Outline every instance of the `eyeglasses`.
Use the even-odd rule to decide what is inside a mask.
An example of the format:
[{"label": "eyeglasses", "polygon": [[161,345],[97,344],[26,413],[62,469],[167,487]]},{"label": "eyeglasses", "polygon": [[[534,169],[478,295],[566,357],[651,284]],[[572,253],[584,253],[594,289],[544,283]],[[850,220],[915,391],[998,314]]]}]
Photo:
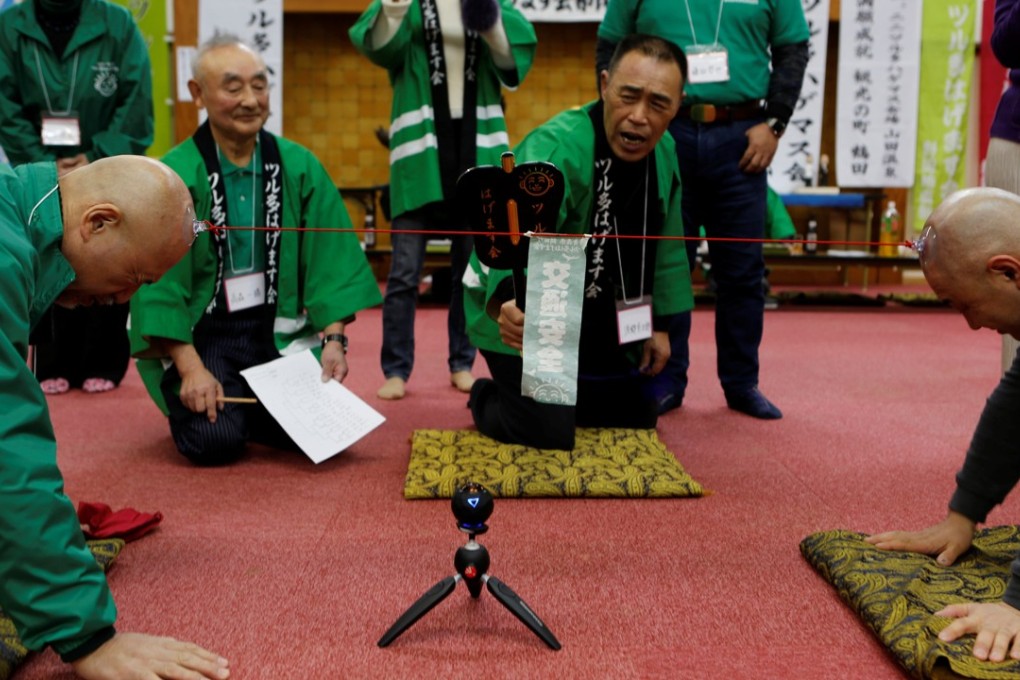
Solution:
[{"label": "eyeglasses", "polygon": [[212,225],[206,220],[192,219],[192,226],[193,234],[192,245],[199,235],[204,232],[212,229]]},{"label": "eyeglasses", "polygon": [[918,254],[918,258],[922,268],[926,268],[934,261],[936,253],[937,233],[933,225],[930,224],[925,226],[918,239],[911,244],[912,249]]}]

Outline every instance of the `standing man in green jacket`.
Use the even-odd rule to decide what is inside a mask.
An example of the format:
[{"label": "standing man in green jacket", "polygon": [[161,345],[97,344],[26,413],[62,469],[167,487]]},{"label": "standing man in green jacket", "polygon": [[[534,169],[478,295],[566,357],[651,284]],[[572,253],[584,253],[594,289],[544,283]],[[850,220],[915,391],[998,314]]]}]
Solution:
[{"label": "standing man in green jacket", "polygon": [[[542,404],[521,395],[523,337],[525,317],[513,300],[508,271],[485,268],[474,254],[465,277],[465,306],[471,338],[486,359],[493,379],[477,379],[471,394],[471,411],[479,431],[498,440],[542,448],[573,449],[575,426],[655,428],[658,406],[649,388],[650,377],[661,371],[670,355],[668,328],[673,316],[693,308],[689,266],[682,241],[611,237],[620,236],[682,236],[681,181],[672,138],[663,135],[680,105],[687,67],[684,53],[667,40],[645,35],[632,35],[621,40],[607,70],[601,74],[602,100],[560,114],[530,133],[515,150],[517,162],[550,161],[564,173],[565,193],[556,223],[557,233],[593,234],[587,249],[587,267],[581,321],[576,406]],[[651,298],[652,331],[647,339],[621,342],[617,332],[617,310],[620,305],[644,304]]]},{"label": "standing man in green jacket", "polygon": [[[414,321],[427,237],[411,231],[463,229],[463,219],[453,201],[456,181],[464,170],[477,165],[496,165],[509,143],[499,94],[502,85],[512,89],[520,85],[530,68],[536,44],[534,29],[509,0],[373,0],[349,32],[355,47],[376,64],[387,69],[393,89],[392,120],[390,130],[390,192],[393,248],[383,310],[383,340],[380,363],[386,380],[377,395],[384,399],[402,399],[414,365]],[[470,391],[475,350],[465,334],[462,276],[472,249],[470,237],[451,238],[451,296],[448,319],[449,365],[452,386],[464,392]]]},{"label": "standing man in green jacket", "polygon": [[192,238],[193,205],[182,182],[163,164],[143,157],[129,156],[100,160],[60,178],[54,163],[29,164],[13,169],[0,168],[0,413],[0,547],[0,607],[14,622],[24,646],[35,651],[50,646],[84,678],[100,680],[131,677],[170,678],[190,677],[227,678],[227,661],[197,646],[173,640],[115,631],[116,610],[104,575],[87,547],[73,505],[64,494],[62,477],[56,463],[56,443],[43,392],[26,364],[30,330],[52,303],[67,306],[124,303],[142,283],[156,280],[185,253]]},{"label": "standing man in green jacket", "polygon": [[[693,238],[704,226],[716,289],[715,310],[717,374],[729,408],[758,419],[776,420],[783,414],[759,389],[759,350],[763,335],[765,299],[762,283],[765,268],[761,238],[765,228],[767,171],[797,103],[809,55],[809,32],[802,0],[610,0],[598,32],[596,67],[600,71],[619,38],[636,31],[657,35],[681,47],[689,57],[690,73],[684,104],[669,128],[676,144],[684,186],[683,211],[687,234]],[[680,408],[687,389],[692,315],[681,314],[670,330],[671,360],[655,381],[661,413]],[[698,240],[688,241],[688,257],[693,260]]]},{"label": "standing man in green jacket", "polygon": [[172,436],[180,452],[198,465],[226,464],[241,456],[249,439],[278,448],[297,448],[261,404],[223,403],[223,397],[254,397],[239,371],[291,353],[321,348],[322,378],[342,381],[347,374],[345,326],[353,321],[356,312],[381,302],[381,296],[337,189],[322,164],[305,148],[262,129],[269,114],[269,81],[262,57],[235,36],[221,34],[199,47],[189,87],[196,104],[207,111],[208,119],[191,138],[171,150],[163,159],[187,184],[199,217],[221,227],[310,227],[310,231],[262,229],[213,231],[200,234],[188,255],[159,282],[142,288],[132,302],[130,335],[139,370],[153,399],[168,414]]},{"label": "standing man in green jacket", "polygon": [[[0,143],[13,165],[55,160],[61,175],[100,158],[124,154],[144,154],[153,140],[152,76],[147,46],[129,11],[104,0],[27,0],[0,13],[0,122]],[[102,392],[116,387],[124,376],[130,357],[126,330],[127,304],[100,308],[72,310],[56,309],[42,322],[36,340],[37,375],[47,393],[56,394],[78,386],[88,392]]]}]

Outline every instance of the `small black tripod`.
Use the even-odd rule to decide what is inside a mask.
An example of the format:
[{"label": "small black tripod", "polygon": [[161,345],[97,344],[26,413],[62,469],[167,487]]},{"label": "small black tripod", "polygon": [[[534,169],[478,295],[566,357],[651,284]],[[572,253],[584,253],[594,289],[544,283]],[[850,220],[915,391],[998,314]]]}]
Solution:
[{"label": "small black tripod", "polygon": [[379,647],[385,647],[453,592],[458,581],[463,579],[472,598],[480,597],[483,582],[492,595],[553,650],[560,650],[561,644],[541,620],[509,586],[486,573],[491,563],[487,549],[475,541],[476,536],[489,530],[485,522],[493,511],[493,500],[489,491],[479,484],[469,482],[455,493],[452,502],[452,510],[458,522],[458,528],[469,534],[468,543],[456,551],[454,563],[458,575],[445,578],[431,588],[414,603],[386,632],[378,642]]}]

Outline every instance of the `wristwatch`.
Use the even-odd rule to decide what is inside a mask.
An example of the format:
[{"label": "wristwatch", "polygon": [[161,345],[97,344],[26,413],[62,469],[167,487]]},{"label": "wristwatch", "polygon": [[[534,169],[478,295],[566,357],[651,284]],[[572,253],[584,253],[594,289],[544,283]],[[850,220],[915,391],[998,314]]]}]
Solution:
[{"label": "wristwatch", "polygon": [[773,133],[776,138],[781,138],[784,133],[787,126],[787,123],[775,117],[771,117],[766,120],[766,123]]},{"label": "wristwatch", "polygon": [[349,341],[346,335],[338,333],[333,334],[328,334],[323,336],[322,341],[322,347],[324,348],[327,343],[333,341],[341,343],[344,353],[347,353]]}]

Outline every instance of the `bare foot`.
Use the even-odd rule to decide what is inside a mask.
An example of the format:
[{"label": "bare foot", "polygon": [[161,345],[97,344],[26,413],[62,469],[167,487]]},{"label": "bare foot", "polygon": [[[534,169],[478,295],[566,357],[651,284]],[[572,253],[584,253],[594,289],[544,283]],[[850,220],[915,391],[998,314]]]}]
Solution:
[{"label": "bare foot", "polygon": [[475,378],[470,371],[458,371],[451,373],[451,384],[458,390],[465,393],[470,393],[472,386],[475,382]]},{"label": "bare foot", "polygon": [[66,393],[70,387],[68,381],[63,378],[56,378],[52,379],[47,379],[40,382],[40,387],[45,394],[54,395]]},{"label": "bare foot", "polygon": [[115,383],[107,379],[99,378],[89,378],[82,383],[82,390],[87,393],[98,393],[111,391],[117,387]]},{"label": "bare foot", "polygon": [[406,381],[399,377],[390,377],[378,391],[377,396],[382,399],[389,400],[397,400],[402,399],[405,395],[405,389]]}]

